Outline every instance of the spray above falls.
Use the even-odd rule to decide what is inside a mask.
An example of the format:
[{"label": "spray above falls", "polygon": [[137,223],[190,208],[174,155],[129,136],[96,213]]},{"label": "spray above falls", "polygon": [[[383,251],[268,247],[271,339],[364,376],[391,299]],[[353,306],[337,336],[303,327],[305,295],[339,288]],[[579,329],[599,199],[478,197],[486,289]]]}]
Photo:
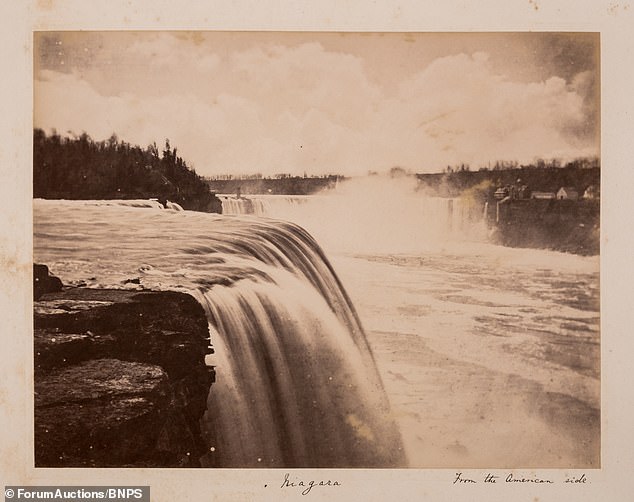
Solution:
[{"label": "spray above falls", "polygon": [[249,195],[237,197],[233,194],[220,195],[224,215],[251,215],[292,221],[307,229],[325,249],[331,252],[360,253],[409,253],[441,248],[449,243],[484,241],[486,237],[486,227],[483,217],[483,207],[473,208],[473,201],[456,198],[439,197],[419,190],[416,180],[408,177],[390,178],[379,176],[371,176],[343,181],[334,189],[325,190],[314,195]]}]

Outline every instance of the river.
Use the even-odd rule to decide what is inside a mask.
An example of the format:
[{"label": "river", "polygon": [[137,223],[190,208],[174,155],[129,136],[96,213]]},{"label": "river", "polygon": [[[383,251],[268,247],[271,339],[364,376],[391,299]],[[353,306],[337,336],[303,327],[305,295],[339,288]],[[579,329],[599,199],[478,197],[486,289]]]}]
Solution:
[{"label": "river", "polygon": [[[231,372],[232,381],[257,378],[258,365],[248,377],[236,373],[227,338],[217,317],[254,297],[260,307],[231,316],[229,329],[263,314],[257,309],[283,309],[281,316],[295,317],[293,331],[311,351],[327,344],[330,356],[302,369],[311,375],[321,372],[316,366],[331,365],[317,380],[302,376],[297,388],[284,387],[283,397],[266,394],[260,405],[272,415],[263,422],[277,421],[275,407],[308,407],[296,393],[310,393],[316,415],[332,407],[349,429],[327,437],[337,426],[327,420],[314,439],[297,438],[297,455],[270,443],[236,439],[241,434],[261,435],[249,422],[243,432],[211,447],[231,459],[227,466],[368,466],[533,468],[600,467],[600,370],[599,257],[583,257],[542,250],[511,249],[487,244],[483,222],[468,220],[460,202],[403,192],[403,187],[372,183],[313,197],[257,197],[255,215],[224,216],[162,210],[140,201],[137,208],[104,202],[34,201],[34,257],[71,285],[195,290],[200,301],[213,303],[216,309],[216,363],[219,379]],[[313,277],[331,274],[311,256],[309,271],[293,257],[293,267],[270,257],[270,233],[277,235],[277,218],[297,222],[314,236],[337,274],[316,284]],[[375,441],[374,450],[359,449],[360,461],[341,452],[318,461],[313,443],[335,444],[348,434],[357,437],[353,443]],[[245,333],[268,331],[266,343],[288,329],[248,323]],[[304,413],[284,418],[285,432],[306,428]],[[258,289],[262,277],[280,287],[275,293]],[[225,197],[223,204],[237,213],[244,204]],[[231,396],[262,393],[258,389],[240,389]],[[405,461],[386,450],[404,447]],[[240,302],[220,293],[222,287],[233,295],[240,289]],[[396,424],[403,443],[394,438],[390,423]],[[366,336],[356,335],[356,314]],[[389,408],[376,389],[382,384]],[[353,378],[356,392],[343,390]],[[210,433],[213,441],[228,424]],[[251,245],[255,233],[265,242]],[[141,286],[124,282],[139,277]],[[279,389],[277,380],[264,387]],[[232,350],[248,351],[248,343]],[[335,291],[340,280],[344,296]],[[315,288],[327,302],[316,299]],[[210,459],[209,465],[226,465]],[[284,381],[299,378],[286,374]],[[351,299],[350,312],[343,306]],[[341,333],[343,324],[351,335]]]}]

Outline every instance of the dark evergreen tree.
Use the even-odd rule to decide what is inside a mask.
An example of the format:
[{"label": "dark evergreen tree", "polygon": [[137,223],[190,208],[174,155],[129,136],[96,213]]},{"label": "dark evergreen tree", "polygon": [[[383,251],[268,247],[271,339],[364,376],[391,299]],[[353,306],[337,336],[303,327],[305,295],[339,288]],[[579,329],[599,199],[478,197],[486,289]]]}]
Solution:
[{"label": "dark evergreen tree", "polygon": [[104,199],[154,198],[176,202],[186,209],[219,212],[219,201],[210,191],[207,183],[190,168],[182,158],[177,156],[177,148],[172,149],[167,139],[160,159],[156,142],[145,149],[122,141],[114,133],[107,141],[95,142],[85,132],[74,138],[62,137],[54,131],[49,137],[42,129],[35,129],[33,137],[33,189],[35,198]]}]

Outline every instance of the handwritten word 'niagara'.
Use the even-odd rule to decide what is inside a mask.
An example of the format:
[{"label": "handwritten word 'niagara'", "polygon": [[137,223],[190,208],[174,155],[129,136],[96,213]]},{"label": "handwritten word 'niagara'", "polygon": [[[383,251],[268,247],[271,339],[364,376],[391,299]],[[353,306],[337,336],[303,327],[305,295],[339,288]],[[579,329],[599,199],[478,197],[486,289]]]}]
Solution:
[{"label": "handwritten word 'niagara'", "polygon": [[[474,484],[481,482],[488,484],[555,484],[555,481],[551,479],[543,478],[533,475],[528,477],[510,473],[505,476],[497,475],[488,472],[481,481],[466,476],[461,472],[456,472],[453,481],[454,485],[459,484],[463,485]],[[587,483],[587,478],[585,474],[578,477],[572,476],[567,476],[563,482],[567,484],[583,484]]]},{"label": "handwritten word 'niagara'", "polygon": [[284,480],[279,488],[297,488],[302,489],[301,494],[305,495],[309,494],[314,487],[340,486],[342,485],[338,481],[328,480],[321,480],[317,481],[313,480],[305,481],[299,478],[295,478],[292,482],[289,478],[289,473],[285,473]]}]

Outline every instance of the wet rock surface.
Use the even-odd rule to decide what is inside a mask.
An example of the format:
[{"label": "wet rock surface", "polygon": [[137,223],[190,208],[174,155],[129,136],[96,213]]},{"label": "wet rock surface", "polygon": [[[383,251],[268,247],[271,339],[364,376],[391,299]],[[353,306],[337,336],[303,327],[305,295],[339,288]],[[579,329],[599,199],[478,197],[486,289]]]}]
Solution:
[{"label": "wet rock surface", "polygon": [[205,355],[211,352],[207,320],[202,308],[192,296],[183,293],[76,288],[42,294],[34,304],[35,462],[37,467],[156,467],[199,466],[199,459],[206,450],[200,431],[199,421],[206,409],[207,396],[214,377],[213,369],[205,365]]}]

